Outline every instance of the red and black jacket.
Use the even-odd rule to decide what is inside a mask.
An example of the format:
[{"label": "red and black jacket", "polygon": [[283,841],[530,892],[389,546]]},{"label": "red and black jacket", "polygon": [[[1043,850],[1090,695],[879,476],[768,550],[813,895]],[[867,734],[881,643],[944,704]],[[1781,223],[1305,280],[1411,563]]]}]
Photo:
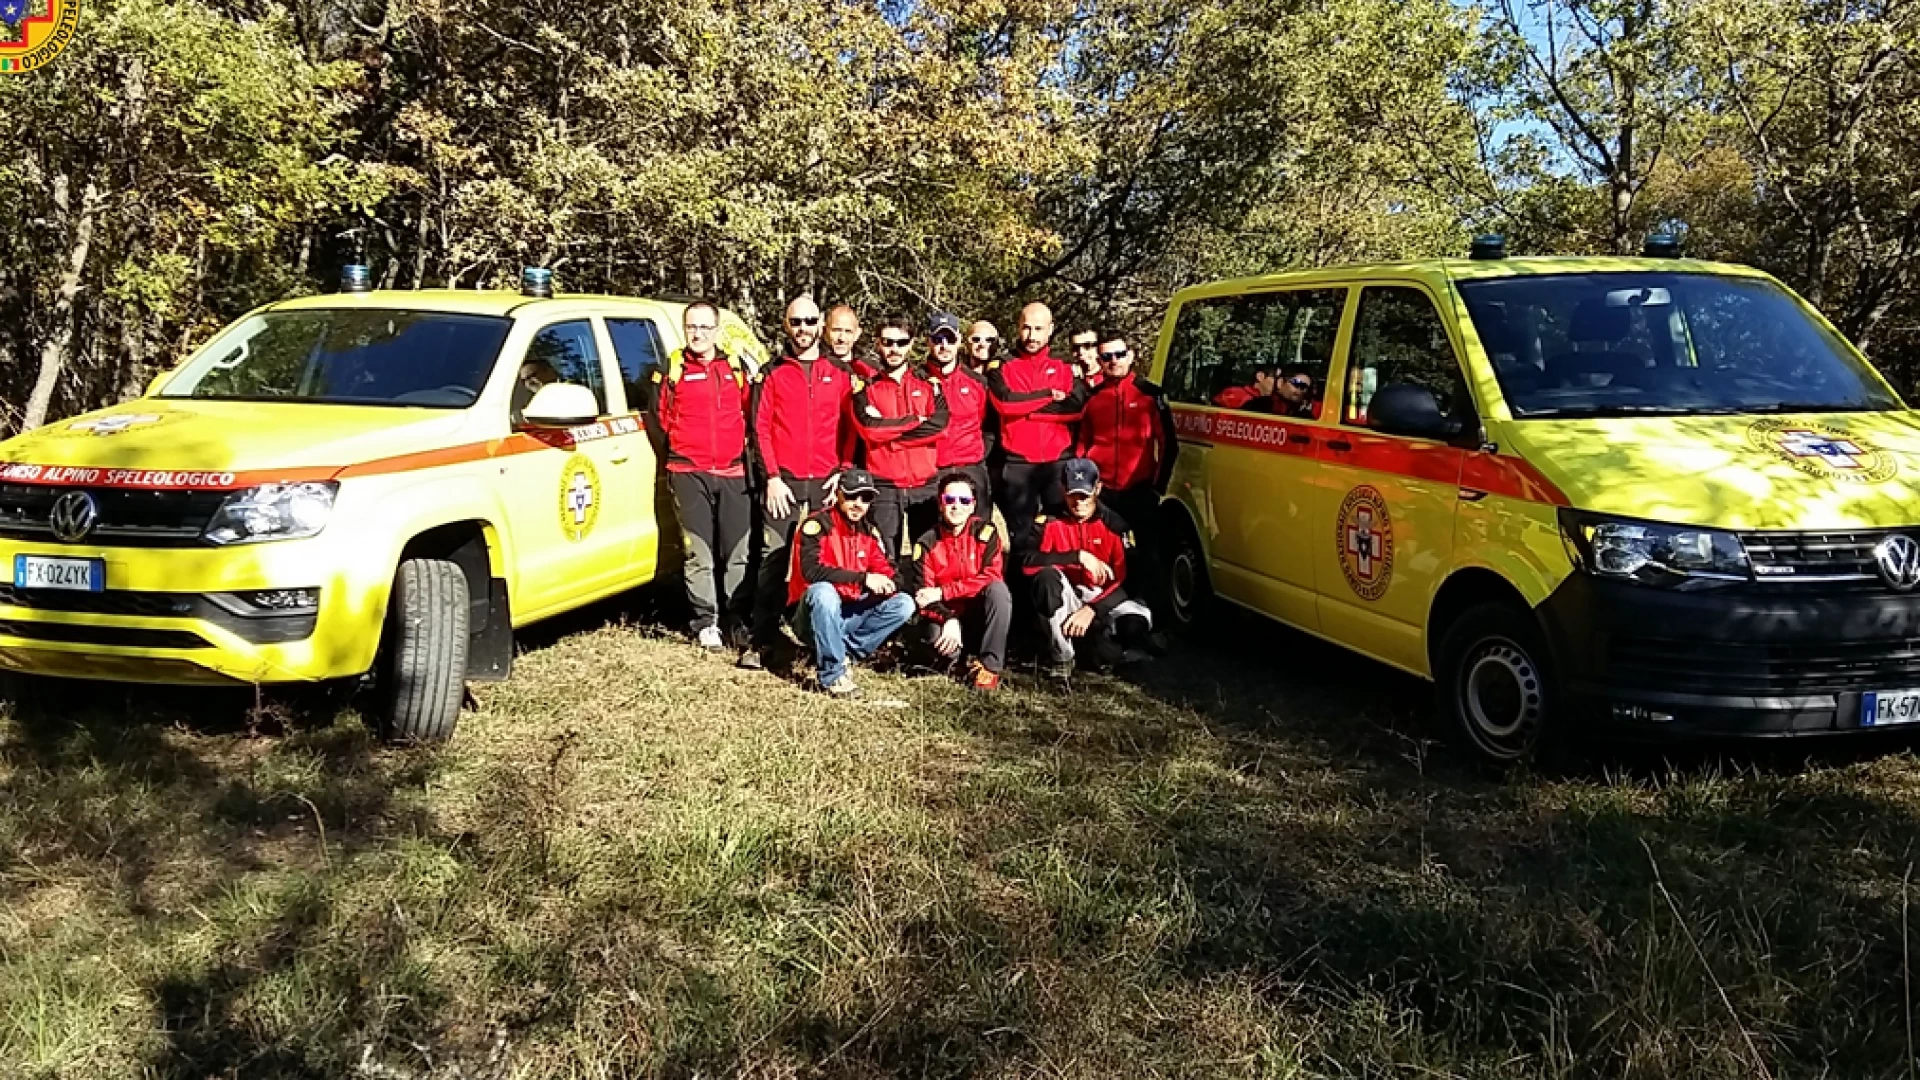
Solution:
[{"label": "red and black jacket", "polygon": [[948,406],[937,385],[906,366],[897,379],[884,375],[857,385],[850,406],[853,423],[865,447],[865,465],[880,483],[897,488],[915,488],[929,483],[937,472],[939,439],[949,424]]},{"label": "red and black jacket", "polygon": [[1234,409],[1244,408],[1248,403],[1261,396],[1256,387],[1249,385],[1228,387],[1215,394],[1212,400],[1212,404],[1219,407]]},{"label": "red and black jacket", "polygon": [[746,372],[718,349],[704,360],[674,350],[663,369],[657,366],[653,373],[653,402],[646,416],[654,437],[662,446],[668,472],[700,472],[735,478],[745,475],[747,415],[751,393]]},{"label": "red and black jacket", "polygon": [[957,362],[950,373],[943,375],[930,368],[927,376],[940,386],[950,420],[936,447],[936,461],[939,468],[974,466],[982,464],[988,455],[986,423],[990,417],[989,391],[985,380],[961,362]]},{"label": "red and black jacket", "polygon": [[853,392],[854,374],[824,355],[806,362],[786,352],[766,368],[754,382],[750,420],[754,452],[763,477],[777,476],[789,480],[822,480],[851,465],[855,435],[846,406]]},{"label": "red and black jacket", "polygon": [[[1126,554],[1133,544],[1132,534],[1123,519],[1104,505],[1097,505],[1093,516],[1084,521],[1069,517],[1038,516],[1034,526],[1023,534],[1022,570],[1030,576],[1047,567],[1058,568],[1075,589],[1100,588],[1099,592],[1086,602],[1101,612],[1124,596],[1118,592],[1126,577]],[[1081,552],[1089,552],[1112,568],[1113,576],[1104,586],[1096,586],[1078,559]]]},{"label": "red and black jacket", "polygon": [[1159,386],[1131,372],[1121,380],[1106,380],[1088,396],[1077,442],[1077,453],[1095,462],[1105,486],[1120,491],[1151,483],[1155,491],[1164,491],[1178,451],[1177,436],[1170,409]]},{"label": "red and black jacket", "polygon": [[941,590],[941,600],[920,610],[922,615],[936,622],[958,617],[973,599],[994,583],[1004,580],[1004,556],[1002,540],[992,522],[969,520],[957,533],[948,531],[943,525],[922,535],[911,550],[910,585],[913,590],[935,586]]},{"label": "red and black jacket", "polygon": [[[1040,352],[990,364],[985,377],[993,403],[1002,418],[1001,445],[1010,461],[1029,463],[1057,461],[1069,456],[1074,440],[1074,427],[1083,412],[1085,390],[1070,363],[1054,360],[1044,348]],[[1067,397],[1055,402],[1051,392],[1058,390]]]},{"label": "red and black jacket", "polygon": [[866,519],[857,524],[848,520],[836,505],[806,516],[798,528],[798,542],[793,544],[789,570],[788,604],[797,603],[811,584],[829,581],[843,598],[854,601],[866,595],[865,577],[872,572],[893,578],[894,572],[877,529]]}]

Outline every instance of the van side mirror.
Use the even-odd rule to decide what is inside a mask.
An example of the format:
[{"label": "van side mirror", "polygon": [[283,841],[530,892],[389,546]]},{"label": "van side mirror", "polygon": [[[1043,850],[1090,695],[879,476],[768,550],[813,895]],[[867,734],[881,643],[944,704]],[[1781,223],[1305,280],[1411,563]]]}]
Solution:
[{"label": "van side mirror", "polygon": [[600,411],[597,399],[590,388],[568,383],[549,383],[539,389],[521,412],[522,419],[528,426],[561,428],[579,426],[592,423],[597,419]]},{"label": "van side mirror", "polygon": [[1412,384],[1395,384],[1380,389],[1367,404],[1369,427],[1386,434],[1444,440],[1457,436],[1462,429],[1462,422],[1446,414],[1436,396],[1427,388]]}]

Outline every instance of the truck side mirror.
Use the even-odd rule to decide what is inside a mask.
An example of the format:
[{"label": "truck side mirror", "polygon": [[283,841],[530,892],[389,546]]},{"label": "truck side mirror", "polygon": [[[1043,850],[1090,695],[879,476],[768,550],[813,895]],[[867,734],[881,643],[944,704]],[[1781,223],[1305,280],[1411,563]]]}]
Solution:
[{"label": "truck side mirror", "polygon": [[521,412],[522,419],[528,426],[558,428],[575,427],[595,422],[600,412],[598,401],[592,390],[575,384],[565,383],[549,383],[539,389]]},{"label": "truck side mirror", "polygon": [[1450,439],[1461,433],[1462,423],[1444,412],[1437,397],[1425,387],[1402,383],[1381,388],[1368,403],[1367,414],[1371,428],[1386,434],[1443,440]]}]

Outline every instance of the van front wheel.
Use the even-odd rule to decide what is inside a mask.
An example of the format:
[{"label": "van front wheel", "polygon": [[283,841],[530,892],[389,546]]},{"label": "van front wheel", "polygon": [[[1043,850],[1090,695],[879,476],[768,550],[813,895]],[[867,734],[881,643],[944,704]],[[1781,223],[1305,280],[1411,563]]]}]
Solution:
[{"label": "van front wheel", "polygon": [[1192,630],[1202,619],[1212,598],[1203,549],[1192,526],[1182,518],[1169,521],[1170,547],[1162,572],[1166,575],[1165,589],[1170,627],[1182,631]]},{"label": "van front wheel", "polygon": [[1441,645],[1436,683],[1441,713],[1479,759],[1503,766],[1531,756],[1537,749],[1556,692],[1546,645],[1530,614],[1507,604],[1487,603],[1468,609],[1448,628]]},{"label": "van front wheel", "polygon": [[380,673],[384,734],[390,741],[438,744],[452,738],[463,700],[469,647],[470,594],[464,571],[455,562],[435,559],[409,559],[400,565],[390,602]]}]

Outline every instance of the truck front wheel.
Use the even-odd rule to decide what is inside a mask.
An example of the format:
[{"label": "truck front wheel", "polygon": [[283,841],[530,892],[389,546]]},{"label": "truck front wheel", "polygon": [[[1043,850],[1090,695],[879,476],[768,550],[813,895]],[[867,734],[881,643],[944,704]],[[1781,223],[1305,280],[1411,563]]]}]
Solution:
[{"label": "truck front wheel", "polygon": [[452,738],[463,700],[469,648],[470,595],[465,573],[454,561],[416,558],[401,563],[390,603],[379,668],[384,737],[396,742],[439,743]]}]

